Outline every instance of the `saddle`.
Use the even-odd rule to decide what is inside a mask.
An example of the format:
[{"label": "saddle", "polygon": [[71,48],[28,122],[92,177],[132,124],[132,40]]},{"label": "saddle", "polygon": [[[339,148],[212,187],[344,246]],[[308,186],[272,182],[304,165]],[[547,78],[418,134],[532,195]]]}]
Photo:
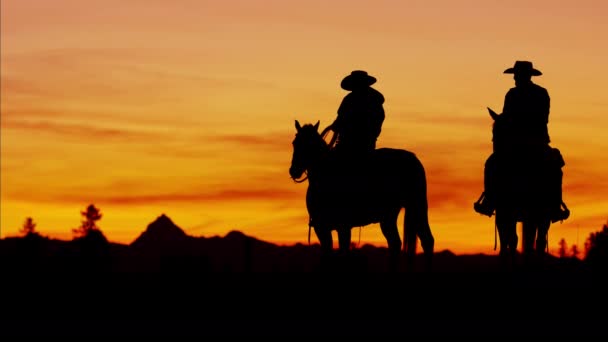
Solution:
[{"label": "saddle", "polygon": [[360,155],[332,151],[323,171],[322,179],[313,190],[315,198],[319,201],[324,203],[319,209],[319,214],[324,221],[347,226],[363,226],[371,223],[376,219],[373,214],[376,210],[373,193],[377,190],[377,173],[374,163],[375,156],[374,151]]},{"label": "saddle", "polygon": [[[498,202],[503,199],[500,195],[515,198],[523,199],[525,205],[518,201],[519,212],[522,219],[541,202],[547,208],[547,212],[552,222],[563,221],[569,217],[570,211],[562,199],[562,167],[566,164],[558,148],[549,148],[540,156],[524,158],[528,171],[535,175],[525,177],[521,175],[519,181],[512,178],[518,176],[512,174],[522,169],[514,166],[515,160],[498,160],[497,156],[493,155],[487,160],[485,179],[494,179],[486,184],[486,188],[473,206],[476,212],[489,217],[493,216]],[[535,186],[541,186],[539,189],[541,193],[530,192]]]}]

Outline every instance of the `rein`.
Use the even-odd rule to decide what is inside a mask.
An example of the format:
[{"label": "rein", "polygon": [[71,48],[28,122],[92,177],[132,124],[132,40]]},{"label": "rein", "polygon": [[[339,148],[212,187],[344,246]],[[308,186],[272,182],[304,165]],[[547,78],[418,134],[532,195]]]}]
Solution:
[{"label": "rein", "polygon": [[498,235],[497,228],[497,224],[495,220],[495,240],[494,251],[496,251],[497,247],[497,233]]},{"label": "rein", "polygon": [[310,246],[311,233],[312,225],[312,220],[309,216],[308,235],[308,245]]}]

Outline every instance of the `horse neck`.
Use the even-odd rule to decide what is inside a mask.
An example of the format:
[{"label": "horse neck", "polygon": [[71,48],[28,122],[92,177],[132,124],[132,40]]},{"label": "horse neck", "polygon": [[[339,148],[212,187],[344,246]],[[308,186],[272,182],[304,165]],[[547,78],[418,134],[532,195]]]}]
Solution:
[{"label": "horse neck", "polygon": [[329,155],[329,148],[327,144],[323,144],[315,154],[312,160],[308,169],[308,174],[309,182],[314,182],[318,177],[319,173],[323,170]]}]

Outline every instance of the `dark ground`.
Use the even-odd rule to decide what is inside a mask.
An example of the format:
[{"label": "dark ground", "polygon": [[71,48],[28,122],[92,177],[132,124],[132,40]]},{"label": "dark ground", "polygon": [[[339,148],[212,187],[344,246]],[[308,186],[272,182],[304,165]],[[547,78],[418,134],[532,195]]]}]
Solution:
[{"label": "dark ground", "polygon": [[163,219],[160,226],[152,226],[130,245],[111,244],[103,236],[67,241],[53,240],[41,237],[0,239],[0,341],[19,339],[58,337],[162,338],[197,337],[229,338],[240,337],[317,337],[321,339],[328,337],[419,337],[544,338],[557,337],[577,339],[608,336],[608,282],[604,279],[607,269],[603,263],[589,264],[580,259],[548,257],[541,263],[526,263],[520,255],[512,267],[504,267],[496,255],[455,255],[448,251],[436,251],[432,270],[425,269],[420,257],[413,269],[391,273],[386,270],[386,249],[365,245],[354,250],[347,262],[325,272],[320,270],[318,245],[277,246],[233,232],[222,238],[195,238],[187,236]]},{"label": "dark ground", "polygon": [[440,271],[401,273],[363,272],[320,273],[316,272],[280,272],[142,273],[6,273],[2,274],[0,336],[27,337],[178,337],[363,337],[415,336],[420,337],[567,337],[574,338],[608,336],[606,328],[607,308],[606,282],[595,274],[556,270],[520,270],[498,272],[478,271]]}]

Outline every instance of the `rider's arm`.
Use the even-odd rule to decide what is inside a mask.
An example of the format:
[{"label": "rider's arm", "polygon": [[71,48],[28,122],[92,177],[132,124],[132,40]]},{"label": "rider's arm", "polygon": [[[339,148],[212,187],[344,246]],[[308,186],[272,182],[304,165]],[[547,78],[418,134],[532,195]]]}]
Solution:
[{"label": "rider's arm", "polygon": [[512,101],[513,93],[513,88],[507,92],[505,96],[504,103],[503,107],[502,114],[511,112],[512,111],[512,107],[513,99]]},{"label": "rider's arm", "polygon": [[550,97],[547,91],[545,89],[543,93],[543,94],[541,107],[544,120],[544,123],[547,124],[549,119],[550,107]]},{"label": "rider's arm", "polygon": [[338,132],[343,126],[343,123],[345,119],[346,114],[348,110],[347,108],[350,106],[348,102],[348,97],[345,97],[342,101],[337,111],[337,116],[333,123],[329,126],[334,132]]}]

